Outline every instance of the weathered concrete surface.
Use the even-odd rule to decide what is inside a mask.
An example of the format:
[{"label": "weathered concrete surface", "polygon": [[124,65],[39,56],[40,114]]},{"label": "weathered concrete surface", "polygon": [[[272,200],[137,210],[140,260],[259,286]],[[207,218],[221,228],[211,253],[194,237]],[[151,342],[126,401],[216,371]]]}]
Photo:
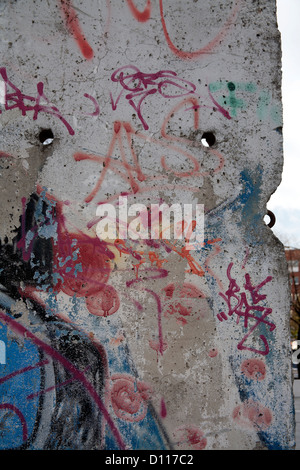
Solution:
[{"label": "weathered concrete surface", "polygon": [[[281,54],[275,0],[235,1],[159,0],[26,1],[0,3],[1,47],[1,192],[2,285],[1,339],[6,345],[7,362],[1,366],[1,448],[56,449],[292,449],[294,445],[294,420],[290,358],[288,279],[283,248],[264,221],[267,202],[280,183],[283,162],[281,108]],[[204,204],[205,243],[194,250],[184,250],[183,241],[124,238],[100,240],[96,213],[100,203],[112,203],[119,212],[119,195],[126,196],[128,207],[139,202],[150,210],[150,204]],[[43,146],[39,132],[51,129],[54,140]],[[215,139],[209,147],[202,144],[203,133],[209,133]],[[140,216],[147,229],[147,210]]]}]

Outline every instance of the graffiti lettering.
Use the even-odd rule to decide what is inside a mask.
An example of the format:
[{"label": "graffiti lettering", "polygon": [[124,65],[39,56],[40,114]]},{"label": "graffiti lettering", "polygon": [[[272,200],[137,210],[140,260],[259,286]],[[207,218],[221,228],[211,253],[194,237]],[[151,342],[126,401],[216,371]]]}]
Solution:
[{"label": "graffiti lettering", "polygon": [[[272,276],[269,276],[257,286],[253,286],[249,274],[245,274],[245,285],[244,283],[245,292],[240,292],[241,290],[236,281],[231,275],[231,270],[234,263],[230,263],[227,270],[227,275],[229,282],[229,287],[225,294],[221,292],[219,294],[225,301],[228,307],[228,312],[226,313],[223,311],[216,316],[221,321],[226,320],[234,314],[237,314],[237,325],[242,317],[244,320],[244,326],[247,330],[249,326],[249,320],[255,320],[254,325],[250,328],[248,332],[239,343],[237,347],[240,350],[248,350],[263,355],[267,355],[269,352],[269,346],[266,338],[263,334],[258,337],[263,341],[264,349],[257,349],[253,347],[244,346],[244,344],[252,333],[262,324],[267,325],[272,332],[276,327],[275,324],[266,320],[266,317],[272,313],[272,309],[258,304],[266,298],[266,295],[260,294],[259,291],[263,286],[272,280]],[[250,304],[246,295],[246,291],[250,293],[251,300]],[[253,312],[261,312],[260,316],[254,314]]]},{"label": "graffiti lettering", "polygon": [[[114,103],[111,93],[111,100],[112,108],[115,110],[120,99],[124,91],[128,92],[125,97],[137,113],[140,120],[145,130],[149,129],[149,127],[142,115],[141,107],[143,102],[147,96],[154,94],[158,92],[163,98],[175,98],[184,96],[195,92],[196,88],[194,84],[177,76],[176,72],[168,70],[164,70],[154,73],[143,73],[136,67],[132,65],[124,66],[118,69],[112,74],[111,79],[114,82],[119,82],[123,89],[118,96]],[[138,100],[137,104],[133,101],[138,96]],[[167,93],[166,89],[168,87],[172,89]]]},{"label": "graffiti lettering", "polygon": [[[37,84],[37,96],[35,97],[23,94],[8,78],[6,68],[2,67],[0,69],[0,74],[6,86],[5,92],[4,103],[5,110],[19,109],[25,117],[28,111],[33,111],[33,120],[37,119],[39,113],[42,112],[53,115],[59,118],[63,123],[69,131],[70,135],[74,135],[74,131],[68,122],[64,118],[56,106],[51,106],[49,101],[44,92],[44,85],[42,81]],[[7,89],[8,85],[11,89],[12,87],[13,92],[8,94]],[[46,101],[47,105],[41,104],[41,100]],[[30,103],[26,103],[27,100]]]},{"label": "graffiti lettering", "polygon": [[[167,125],[174,113],[178,112],[186,105],[192,104],[194,113],[194,126],[196,130],[199,125],[199,118],[198,99],[190,97],[185,99],[170,112],[164,121],[161,132],[163,140],[150,137],[135,130],[129,122],[114,121],[113,134],[107,151],[105,155],[98,155],[88,154],[84,152],[76,152],[72,157],[78,162],[86,160],[97,162],[101,168],[101,172],[98,180],[94,188],[84,200],[88,203],[94,199],[101,188],[109,170],[123,179],[126,183],[130,185],[131,194],[144,191],[148,191],[152,189],[150,182],[156,185],[158,181],[167,178],[163,175],[145,175],[139,162],[135,147],[135,140],[150,143],[157,146],[161,149],[167,148],[180,156],[183,160],[184,164],[187,168],[180,172],[173,169],[168,166],[164,155],[161,156],[161,167],[178,178],[209,176],[213,173],[220,172],[224,165],[224,158],[216,149],[212,148],[205,150],[201,147],[201,152],[208,152],[211,158],[214,162],[214,168],[209,171],[200,170],[200,164],[199,157],[184,149],[178,144],[192,145],[197,147],[197,143],[193,142],[188,139],[169,135],[166,131]],[[120,160],[113,159],[112,155],[116,148],[119,152]],[[129,163],[126,153],[126,146],[130,155],[132,163]],[[192,191],[191,185],[183,188]],[[180,187],[177,182],[176,187]]]}]

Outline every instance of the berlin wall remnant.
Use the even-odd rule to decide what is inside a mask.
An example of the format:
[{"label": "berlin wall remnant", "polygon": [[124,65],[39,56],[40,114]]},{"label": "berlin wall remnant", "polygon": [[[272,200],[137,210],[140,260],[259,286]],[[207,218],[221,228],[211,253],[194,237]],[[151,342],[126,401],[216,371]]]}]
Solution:
[{"label": "berlin wall remnant", "polygon": [[280,183],[282,169],[281,54],[275,0],[234,1],[211,0],[55,0],[0,2],[1,50],[0,87],[1,162],[1,340],[5,353],[0,365],[1,409],[1,449],[293,449],[294,427],[289,328],[289,289],[283,248],[265,222],[267,202]]}]

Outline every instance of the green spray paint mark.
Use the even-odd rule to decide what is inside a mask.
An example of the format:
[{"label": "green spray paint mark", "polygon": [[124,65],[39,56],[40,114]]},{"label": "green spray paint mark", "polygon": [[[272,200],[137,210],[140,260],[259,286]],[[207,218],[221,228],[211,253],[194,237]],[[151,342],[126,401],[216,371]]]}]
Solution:
[{"label": "green spray paint mark", "polygon": [[221,80],[210,84],[209,89],[212,94],[217,94],[214,97],[219,104],[228,111],[231,117],[237,117],[238,110],[245,109],[253,102],[256,107],[256,114],[259,121],[265,121],[270,120],[277,126],[282,125],[282,118],[281,107],[275,103],[274,103],[271,92],[264,90],[258,90],[257,86],[253,83],[249,82],[244,83],[240,82],[227,81]]},{"label": "green spray paint mark", "polygon": [[259,97],[257,105],[257,113],[258,119],[262,121],[267,119],[268,118],[270,102],[271,102],[271,98],[270,93],[266,91],[262,91]]},{"label": "green spray paint mark", "polygon": [[226,109],[228,109],[232,117],[237,117],[237,110],[245,108],[247,104],[243,98],[237,96],[240,92],[245,93],[256,93],[256,86],[251,83],[239,83],[223,81],[220,81],[209,84],[209,89],[211,93],[221,92],[223,94],[217,100],[218,103]]}]

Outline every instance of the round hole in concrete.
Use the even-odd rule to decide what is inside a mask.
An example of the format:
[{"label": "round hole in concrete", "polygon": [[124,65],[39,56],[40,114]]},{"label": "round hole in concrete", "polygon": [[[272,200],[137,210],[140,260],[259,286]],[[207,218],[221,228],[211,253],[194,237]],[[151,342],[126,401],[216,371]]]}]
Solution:
[{"label": "round hole in concrete", "polygon": [[264,220],[267,226],[271,228],[275,225],[276,221],[276,217],[275,217],[274,213],[269,210],[267,210],[267,214],[264,216]]},{"label": "round hole in concrete", "polygon": [[203,146],[207,147],[211,147],[215,144],[216,140],[214,133],[210,132],[204,132],[201,138],[201,142]]},{"label": "round hole in concrete", "polygon": [[46,146],[51,144],[53,142],[54,138],[54,137],[53,133],[51,129],[44,129],[40,131],[39,135],[39,139],[42,144]]}]

